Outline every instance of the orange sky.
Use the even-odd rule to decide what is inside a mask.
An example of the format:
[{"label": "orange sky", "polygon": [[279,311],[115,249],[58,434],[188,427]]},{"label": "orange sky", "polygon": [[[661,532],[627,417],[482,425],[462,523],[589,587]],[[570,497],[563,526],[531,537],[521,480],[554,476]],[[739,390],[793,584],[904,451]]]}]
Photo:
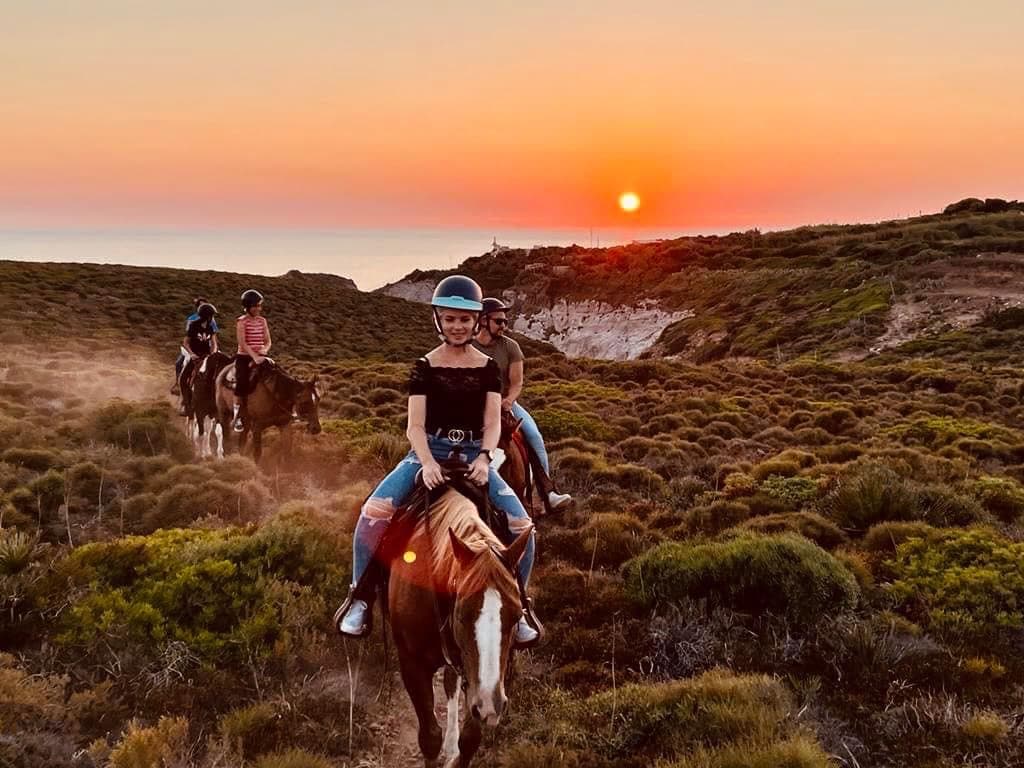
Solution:
[{"label": "orange sky", "polygon": [[[463,0],[368,5],[318,1],[289,5],[265,2],[171,3],[101,0],[79,4],[40,0],[4,12],[0,65],[0,227],[380,226],[638,226],[712,229],[887,218],[936,209],[965,195],[1024,197],[1024,58],[1018,37],[1024,26],[1024,3],[998,0],[966,2],[909,0],[810,3],[680,2],[580,3],[482,3]],[[638,192],[644,204],[633,216],[619,212],[615,201],[626,188]]]}]

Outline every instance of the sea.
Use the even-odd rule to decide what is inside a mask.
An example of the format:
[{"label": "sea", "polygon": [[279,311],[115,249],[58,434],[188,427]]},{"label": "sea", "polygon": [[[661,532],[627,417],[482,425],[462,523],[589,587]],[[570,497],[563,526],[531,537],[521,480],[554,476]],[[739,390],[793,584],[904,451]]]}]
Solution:
[{"label": "sea", "polygon": [[372,290],[398,280],[416,269],[451,269],[467,258],[490,252],[495,244],[516,248],[580,245],[586,247],[603,247],[689,235],[719,233],[675,230],[621,229],[358,229],[296,230],[0,230],[0,259],[39,262],[80,262],[201,269],[275,276],[294,269],[304,272],[337,274],[352,279],[361,290]]}]

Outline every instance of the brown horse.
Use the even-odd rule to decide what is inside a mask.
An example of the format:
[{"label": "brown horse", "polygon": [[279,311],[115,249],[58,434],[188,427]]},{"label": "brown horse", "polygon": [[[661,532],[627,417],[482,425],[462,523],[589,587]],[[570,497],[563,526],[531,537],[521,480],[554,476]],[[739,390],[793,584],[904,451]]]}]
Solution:
[{"label": "brown horse", "polygon": [[[452,489],[430,507],[429,514],[418,519],[405,546],[391,558],[388,594],[392,631],[397,649],[402,679],[419,720],[418,741],[427,768],[435,767],[442,747],[442,733],[434,712],[433,676],[445,666],[445,688],[448,699],[447,729],[444,740],[445,768],[467,767],[480,744],[483,725],[496,726],[506,704],[505,679],[512,653],[512,635],[523,610],[515,570],[527,546],[532,528],[520,534],[506,550],[480,518],[475,504]],[[467,710],[460,728],[459,717],[460,681],[464,685]]]},{"label": "brown horse", "polygon": [[521,422],[509,412],[503,410],[501,421],[501,436],[497,447],[503,451],[504,459],[499,469],[499,474],[516,494],[529,513],[534,516],[532,501],[532,475],[530,466],[529,449],[521,430]]},{"label": "brown horse", "polygon": [[[304,422],[309,434],[319,434],[321,430],[318,412],[321,396],[316,375],[309,381],[301,381],[285,373],[279,366],[268,360],[250,373],[255,381],[247,398],[247,417],[244,422],[244,430],[239,434],[238,451],[243,452],[250,432],[253,440],[253,459],[258,462],[262,454],[262,432],[271,427],[278,427],[288,440],[293,422]],[[217,404],[220,423],[225,426],[233,421],[234,396],[233,385],[234,365],[224,367],[217,378]]]},{"label": "brown horse", "polygon": [[186,419],[186,431],[202,458],[207,458],[213,454],[210,441],[211,433],[217,436],[217,458],[224,458],[223,437],[228,425],[222,421],[217,403],[216,381],[221,370],[231,362],[231,358],[219,351],[191,364],[195,370],[187,383],[183,372],[181,386],[182,398]]}]

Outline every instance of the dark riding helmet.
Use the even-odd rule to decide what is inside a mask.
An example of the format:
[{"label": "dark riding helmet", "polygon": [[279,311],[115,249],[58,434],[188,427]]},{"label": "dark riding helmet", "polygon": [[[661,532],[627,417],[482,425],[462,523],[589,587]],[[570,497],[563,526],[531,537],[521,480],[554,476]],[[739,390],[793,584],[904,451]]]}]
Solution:
[{"label": "dark riding helmet", "polygon": [[[431,302],[435,327],[442,340],[447,344],[452,344],[443,333],[440,317],[440,309],[451,309],[467,311],[478,315],[482,308],[483,295],[480,287],[473,279],[460,275],[452,275],[440,281],[435,289]],[[457,346],[464,346],[472,340],[472,335],[464,343]],[[477,332],[475,326],[473,333]]]},{"label": "dark riding helmet", "polygon": [[209,303],[203,303],[198,308],[197,313],[201,319],[209,320],[218,314],[216,307]]},{"label": "dark riding helmet", "polygon": [[431,303],[435,308],[443,308],[456,309],[477,312],[481,312],[483,297],[482,290],[476,282],[468,277],[460,275],[452,275],[440,281],[434,291]]},{"label": "dark riding helmet", "polygon": [[482,315],[488,315],[497,312],[508,311],[510,308],[501,300],[493,297],[483,298],[482,305]]},{"label": "dark riding helmet", "polygon": [[241,301],[242,305],[246,310],[257,305],[263,301],[263,295],[259,292],[253,289],[248,289],[241,296]]}]

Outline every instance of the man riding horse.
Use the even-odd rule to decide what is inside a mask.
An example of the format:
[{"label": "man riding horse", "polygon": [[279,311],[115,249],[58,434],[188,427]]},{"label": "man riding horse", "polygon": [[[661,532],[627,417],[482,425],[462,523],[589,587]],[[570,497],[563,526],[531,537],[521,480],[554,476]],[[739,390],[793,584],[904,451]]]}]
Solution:
[{"label": "man riding horse", "polygon": [[[456,275],[441,280],[432,297],[434,325],[443,343],[414,362],[409,385],[407,436],[412,449],[393,471],[385,477],[364,503],[354,532],[352,592],[334,618],[340,633],[359,638],[369,633],[372,590],[353,591],[361,582],[398,508],[405,504],[414,490],[418,474],[428,489],[434,489],[446,482],[440,461],[458,457],[469,464],[468,480],[488,488],[489,501],[507,517],[510,536],[531,532],[518,568],[524,591],[532,569],[535,545],[531,519],[517,496],[490,464],[501,433],[501,379],[497,363],[472,345],[482,307],[482,292],[478,284],[467,277]],[[539,633],[524,613],[515,624],[515,642],[527,646],[538,640]]]},{"label": "man riding horse", "polygon": [[545,505],[546,510],[550,513],[571,503],[572,499],[570,495],[557,492],[550,477],[550,465],[543,438],[534,419],[518,401],[524,382],[524,356],[518,343],[504,334],[508,325],[507,313],[509,308],[500,300],[495,298],[484,298],[482,304],[482,310],[479,330],[473,342],[474,346],[496,362],[501,372],[502,386],[501,408],[520,421],[522,433],[533,456],[530,462],[534,469],[535,480]]},{"label": "man riding horse", "polygon": [[188,324],[182,343],[182,348],[187,355],[187,361],[180,373],[178,382],[181,395],[179,410],[184,415],[187,409],[187,402],[191,395],[190,383],[198,365],[209,355],[218,351],[217,326],[215,319],[217,312],[215,305],[204,302],[197,309],[195,316]]}]

